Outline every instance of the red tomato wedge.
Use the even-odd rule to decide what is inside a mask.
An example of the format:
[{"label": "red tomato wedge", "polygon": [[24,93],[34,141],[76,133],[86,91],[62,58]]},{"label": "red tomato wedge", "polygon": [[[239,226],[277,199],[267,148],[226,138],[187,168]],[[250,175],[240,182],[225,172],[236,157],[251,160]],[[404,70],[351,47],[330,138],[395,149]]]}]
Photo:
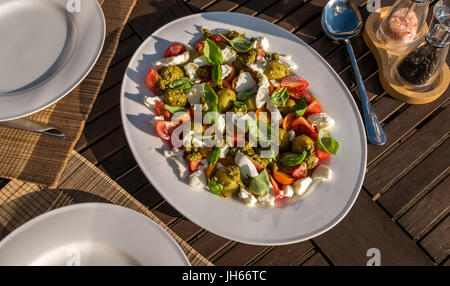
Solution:
[{"label": "red tomato wedge", "polygon": [[171,136],[171,134],[174,129],[174,128],[178,126],[178,123],[173,122],[169,121],[157,121],[156,124],[156,130],[159,137],[168,142],[170,142]]},{"label": "red tomato wedge", "polygon": [[201,164],[201,160],[198,160],[194,161],[190,161],[189,163],[189,167],[191,172],[195,172],[197,171],[200,164]]},{"label": "red tomato wedge", "polygon": [[315,141],[317,141],[318,137],[318,133],[311,124],[307,121],[305,117],[301,116],[299,117],[298,117],[292,122],[291,126],[297,136],[303,134],[307,135],[308,136]]},{"label": "red tomato wedge", "polygon": [[306,91],[293,88],[288,88],[288,93],[289,91],[290,98],[297,102],[302,98],[306,98],[305,99],[308,104],[313,98],[312,95],[311,95]]},{"label": "red tomato wedge", "polygon": [[317,148],[315,152],[315,154],[318,158],[319,159],[321,160],[329,158],[332,155],[319,148]]},{"label": "red tomato wedge", "polygon": [[306,164],[300,164],[292,173],[291,175],[297,180],[303,178],[307,176],[308,169]]},{"label": "red tomato wedge", "polygon": [[282,120],[282,128],[287,131],[288,131],[292,129],[292,123],[296,118],[296,116],[294,112],[287,114]]},{"label": "red tomato wedge", "polygon": [[271,184],[273,189],[274,189],[274,194],[276,199],[280,199],[284,198],[284,196],[280,191],[280,187],[276,180],[274,179],[272,175],[269,174],[269,180]]},{"label": "red tomato wedge", "polygon": [[217,34],[213,34],[210,38],[217,44],[218,43],[224,42],[225,40],[221,35]]},{"label": "red tomato wedge", "polygon": [[164,58],[172,57],[180,54],[185,52],[186,51],[186,47],[183,45],[178,43],[174,43],[176,44],[173,44],[167,48],[164,54]]},{"label": "red tomato wedge", "polygon": [[317,113],[320,113],[321,111],[321,107],[317,100],[317,99],[314,98],[309,104],[306,110],[305,115],[306,116]]},{"label": "red tomato wedge", "polygon": [[308,88],[309,84],[306,80],[298,76],[288,76],[284,78],[283,78],[280,83],[282,87],[293,88],[294,88],[301,91],[302,90],[304,90]]},{"label": "red tomato wedge", "polygon": [[155,114],[158,116],[163,116],[166,121],[169,121],[171,118],[169,111],[166,110],[164,106],[164,102],[162,101],[160,101],[156,104],[155,109]]},{"label": "red tomato wedge", "polygon": [[158,86],[159,80],[159,76],[157,72],[152,68],[150,68],[147,75],[146,80],[147,85],[152,92],[156,95],[160,94],[159,93]]}]

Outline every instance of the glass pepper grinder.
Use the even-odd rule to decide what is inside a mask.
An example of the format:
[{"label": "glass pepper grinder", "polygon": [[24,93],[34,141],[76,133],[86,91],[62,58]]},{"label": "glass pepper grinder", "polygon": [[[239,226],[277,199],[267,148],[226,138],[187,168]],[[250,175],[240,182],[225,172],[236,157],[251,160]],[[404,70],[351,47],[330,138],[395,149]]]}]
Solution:
[{"label": "glass pepper grinder", "polygon": [[397,0],[391,8],[378,29],[377,34],[378,39],[386,45],[389,49],[396,50],[403,50],[411,43],[417,39],[416,37],[421,31],[426,20],[429,4],[429,0]]},{"label": "glass pepper grinder", "polygon": [[394,65],[392,72],[395,79],[410,89],[420,91],[424,91],[430,88],[439,74],[443,65],[446,60],[448,52],[450,40],[450,0],[440,0],[435,6],[433,12],[433,17],[429,28],[423,40],[416,43],[411,47],[403,57],[400,57]]}]

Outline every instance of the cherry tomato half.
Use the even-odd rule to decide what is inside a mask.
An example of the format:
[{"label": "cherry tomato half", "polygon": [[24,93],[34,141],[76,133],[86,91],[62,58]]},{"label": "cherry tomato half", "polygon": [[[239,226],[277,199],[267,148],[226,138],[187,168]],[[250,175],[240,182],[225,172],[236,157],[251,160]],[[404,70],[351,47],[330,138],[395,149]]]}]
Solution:
[{"label": "cherry tomato half", "polygon": [[329,158],[332,155],[319,148],[317,148],[315,152],[316,156],[321,160]]},{"label": "cherry tomato half", "polygon": [[164,140],[168,142],[170,142],[171,136],[171,134],[174,129],[174,128],[178,126],[178,123],[173,122],[169,121],[157,121],[156,124],[156,130],[159,137]]},{"label": "cherry tomato half", "polygon": [[152,92],[156,95],[158,95],[159,91],[158,86],[159,80],[159,76],[157,72],[152,68],[150,68],[147,75],[146,80],[147,85]]},{"label": "cherry tomato half", "polygon": [[203,51],[205,40],[203,39],[198,40],[195,44],[194,47],[194,49],[201,55],[203,55]]},{"label": "cherry tomato half", "polygon": [[296,179],[296,180],[301,179],[307,176],[308,170],[308,169],[306,164],[300,164],[300,165],[296,167],[294,171],[293,171],[291,175]]},{"label": "cherry tomato half", "polygon": [[305,116],[312,115],[310,114],[320,113],[321,111],[321,107],[316,98],[315,99],[314,97],[307,107],[305,114]]},{"label": "cherry tomato half", "polygon": [[311,124],[307,121],[305,117],[301,116],[299,117],[298,117],[292,122],[291,126],[297,136],[303,134],[307,135],[308,136],[315,141],[317,141],[318,137],[318,133]]},{"label": "cherry tomato half", "polygon": [[290,98],[297,102],[302,98],[306,98],[305,99],[308,104],[313,98],[312,95],[311,95],[306,91],[294,88],[288,88],[288,93],[289,91]]},{"label": "cherry tomato half", "polygon": [[225,41],[225,40],[221,35],[217,34],[213,34],[210,38],[217,44]]},{"label": "cherry tomato half", "polygon": [[189,167],[191,172],[196,172],[198,170],[200,163],[201,165],[201,160],[198,160],[194,161],[190,161],[189,163]]},{"label": "cherry tomato half", "polygon": [[169,111],[165,109],[163,101],[160,101],[156,104],[155,109],[155,114],[158,116],[163,116],[166,121],[169,121],[171,117]]},{"label": "cherry tomato half", "polygon": [[297,76],[288,76],[284,78],[283,78],[280,83],[282,87],[294,88],[300,90],[304,90],[308,88],[309,84],[306,80],[301,77]]},{"label": "cherry tomato half", "polygon": [[186,51],[186,47],[183,45],[179,43],[174,43],[176,44],[173,44],[167,48],[164,54],[164,58],[172,57],[180,54],[185,52]]}]

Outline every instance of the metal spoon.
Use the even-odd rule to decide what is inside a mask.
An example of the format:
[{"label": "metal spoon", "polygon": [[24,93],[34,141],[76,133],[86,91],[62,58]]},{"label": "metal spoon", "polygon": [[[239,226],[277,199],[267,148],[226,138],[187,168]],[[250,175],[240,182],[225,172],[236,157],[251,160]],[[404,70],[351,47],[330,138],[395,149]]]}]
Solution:
[{"label": "metal spoon", "polygon": [[347,0],[330,0],[323,9],[321,21],[322,27],[327,36],[335,40],[340,40],[345,41],[357,82],[363,109],[364,117],[366,125],[367,136],[370,143],[377,145],[382,145],[386,143],[386,138],[376,114],[374,112],[367,94],[362,77],[360,73],[354,53],[349,39],[357,35],[361,32],[363,25],[359,10]]}]

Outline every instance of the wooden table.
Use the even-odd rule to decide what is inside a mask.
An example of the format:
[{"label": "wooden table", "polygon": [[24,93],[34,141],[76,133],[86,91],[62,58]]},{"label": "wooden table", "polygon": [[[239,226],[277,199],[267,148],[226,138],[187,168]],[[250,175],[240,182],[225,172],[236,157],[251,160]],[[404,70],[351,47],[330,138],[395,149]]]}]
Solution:
[{"label": "wooden table", "polygon": [[[359,104],[356,84],[345,46],[330,40],[323,33],[320,26],[320,14],[327,0],[249,0],[192,0],[188,1],[166,0],[139,0],[121,37],[121,42],[102,88],[76,149],[86,158],[95,164],[153,212],[181,237],[216,265],[365,265],[372,255],[367,253],[370,248],[379,248],[381,255],[381,265],[449,265],[450,241],[450,219],[448,215],[450,200],[449,160],[450,154],[449,129],[450,125],[449,90],[435,102],[424,105],[409,105],[396,100],[387,95],[379,83],[376,61],[359,35],[352,42],[370,99],[387,135],[387,144],[381,147],[368,145],[367,175],[358,199],[346,218],[330,231],[309,241],[283,246],[268,247],[243,244],[220,237],[201,228],[181,215],[166,202],[148,181],[136,163],[125,138],[120,117],[119,97],[122,78],[131,56],[141,43],[157,28],[177,18],[194,13],[209,11],[231,11],[252,15],[272,22],[294,33],[320,53],[342,78]],[[356,0],[365,19],[368,14],[364,0]],[[384,6],[390,1],[383,1]]]}]

